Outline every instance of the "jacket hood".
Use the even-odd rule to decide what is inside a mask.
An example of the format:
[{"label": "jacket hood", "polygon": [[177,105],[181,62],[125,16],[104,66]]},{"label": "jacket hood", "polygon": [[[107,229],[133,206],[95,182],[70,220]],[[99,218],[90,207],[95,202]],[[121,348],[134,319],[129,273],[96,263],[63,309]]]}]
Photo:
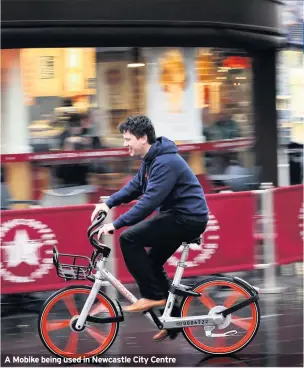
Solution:
[{"label": "jacket hood", "polygon": [[173,153],[177,153],[178,152],[178,148],[174,142],[170,140],[165,137],[160,137],[158,138],[157,138],[156,142],[151,145],[150,149],[144,158],[144,162],[147,163],[153,161],[153,159],[157,156],[165,154]]}]

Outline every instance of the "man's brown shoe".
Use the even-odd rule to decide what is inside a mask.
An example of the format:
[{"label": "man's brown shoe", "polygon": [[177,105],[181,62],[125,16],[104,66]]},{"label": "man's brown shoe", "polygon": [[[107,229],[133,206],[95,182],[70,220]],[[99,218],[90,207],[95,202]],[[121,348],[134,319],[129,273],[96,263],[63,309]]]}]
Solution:
[{"label": "man's brown shoe", "polygon": [[167,338],[168,337],[172,340],[174,340],[178,335],[181,331],[178,329],[171,330],[169,331],[165,329],[163,329],[158,332],[158,333],[153,336],[153,341],[158,342],[159,342]]},{"label": "man's brown shoe", "polygon": [[158,342],[159,342],[167,338],[168,337],[169,337],[168,331],[165,329],[163,329],[161,330],[153,336],[153,341]]},{"label": "man's brown shoe", "polygon": [[160,300],[154,300],[142,298],[138,300],[133,304],[125,307],[125,308],[122,309],[127,312],[136,312],[145,311],[155,307],[160,307],[165,305],[166,303],[166,299]]}]

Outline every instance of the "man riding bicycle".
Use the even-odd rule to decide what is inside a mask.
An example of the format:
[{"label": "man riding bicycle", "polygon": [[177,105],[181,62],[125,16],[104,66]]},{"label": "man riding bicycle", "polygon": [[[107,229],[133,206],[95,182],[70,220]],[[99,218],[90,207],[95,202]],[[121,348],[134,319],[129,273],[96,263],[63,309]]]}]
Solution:
[{"label": "man riding bicycle", "polygon": [[[185,160],[179,155],[177,146],[171,141],[163,136],[156,139],[154,127],[149,117],[139,115],[127,118],[125,122],[119,125],[119,129],[124,138],[124,147],[128,147],[130,156],[138,156],[142,158],[141,166],[136,176],[125,186],[120,190],[112,195],[106,202],[97,204],[91,216],[91,222],[100,211],[108,211],[113,207],[142,197],[130,210],[119,217],[113,223],[105,224],[100,230],[97,236],[106,235],[125,226],[131,226],[120,234],[120,245],[127,268],[138,284],[142,298],[123,310],[131,312],[144,311],[154,307],[160,307],[166,304],[170,283],[163,266],[179,247],[182,242],[188,242],[198,237],[205,231],[208,220],[208,208],[203,190],[198,180]],[[169,336],[168,330],[162,330],[154,336],[154,341],[159,341]],[[174,305],[171,316],[180,316],[178,307]],[[146,220],[155,210],[159,211],[156,215]],[[147,253],[144,247],[150,247]]]}]

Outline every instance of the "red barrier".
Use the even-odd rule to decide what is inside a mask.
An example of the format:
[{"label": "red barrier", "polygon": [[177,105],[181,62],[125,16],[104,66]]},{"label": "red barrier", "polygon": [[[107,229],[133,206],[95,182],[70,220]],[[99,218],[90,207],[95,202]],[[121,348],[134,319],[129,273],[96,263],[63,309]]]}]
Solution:
[{"label": "red barrier", "polygon": [[[1,285],[3,294],[12,293],[41,291],[59,289],[67,285],[67,282],[57,276],[55,268],[52,262],[52,250],[54,245],[57,246],[60,253],[68,253],[91,256],[93,249],[94,249],[88,240],[86,231],[90,224],[90,216],[94,207],[91,205],[77,206],[63,207],[9,211],[1,211],[1,272],[2,280]],[[83,284],[84,281],[68,282],[74,284]]]},{"label": "red barrier", "polygon": [[[248,192],[240,193],[228,193],[208,195],[207,199],[210,210],[210,220],[201,245],[191,245],[187,263],[187,267],[184,272],[184,277],[197,276],[206,274],[230,272],[244,270],[249,270],[254,268],[254,249],[255,241],[253,235],[253,226],[252,219],[256,209],[256,198],[254,193]],[[116,252],[116,261],[117,277],[123,282],[132,282],[133,278],[128,272],[123,259],[119,244],[119,236],[122,231],[118,231],[115,236]],[[170,277],[174,275],[177,263],[180,258],[182,249],[180,248],[168,261],[165,267]],[[115,218],[130,209],[131,204],[115,208]]]},{"label": "red barrier", "polygon": [[[89,205],[60,207],[11,211],[1,211],[1,262],[2,294],[10,293],[29,292],[59,289],[68,284],[62,279],[58,278],[56,271],[52,263],[52,249],[55,244],[58,248],[60,253],[68,253],[91,256],[93,249],[87,238],[86,230],[90,224],[90,218],[94,205]],[[255,244],[253,219],[256,213],[256,194],[252,192],[241,193],[224,193],[207,195],[207,199],[210,210],[210,220],[201,245],[191,245],[184,276],[189,277],[210,274],[254,269],[254,250]],[[303,260],[303,185],[274,189],[274,212],[276,216],[276,233],[277,263],[282,264]],[[118,238],[123,229],[115,233],[116,261],[117,278],[124,282],[132,282],[133,278],[127,270],[121,253]],[[165,266],[171,278],[174,274],[176,265],[180,257],[182,249],[178,249],[176,253],[170,258]],[[113,210],[114,218],[127,211],[132,204],[127,204]],[[70,284],[83,284],[84,281],[74,281]]]},{"label": "red barrier", "polygon": [[303,260],[303,238],[304,240],[303,231],[303,193],[304,185],[296,185],[294,186],[279,188],[275,189],[273,193],[274,208],[276,232],[276,260],[278,264],[285,264]]},{"label": "red barrier", "polygon": [[[44,162],[44,163],[56,161],[70,161],[77,160],[77,162],[84,161],[91,162],[92,159],[108,157],[120,157],[129,156],[128,150],[125,148],[108,148],[108,149],[81,151],[61,151],[57,152],[51,151],[47,152],[35,153],[7,154],[1,155],[1,162],[5,163],[18,162]],[[178,144],[179,152],[204,151],[220,151],[239,150],[239,149],[252,147],[254,142],[253,138],[237,138],[235,139],[201,143]]]}]

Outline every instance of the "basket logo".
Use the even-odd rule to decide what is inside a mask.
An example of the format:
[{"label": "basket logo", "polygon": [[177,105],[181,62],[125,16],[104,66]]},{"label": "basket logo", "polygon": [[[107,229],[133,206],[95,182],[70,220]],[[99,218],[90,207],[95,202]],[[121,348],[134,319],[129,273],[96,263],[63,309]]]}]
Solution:
[{"label": "basket logo", "polygon": [[53,255],[53,246],[57,244],[56,236],[48,226],[39,221],[32,219],[16,219],[5,222],[1,226],[1,275],[3,279],[15,283],[23,283],[34,282],[38,279],[49,273],[53,266],[52,253]]},{"label": "basket logo", "polygon": [[[187,267],[195,267],[206,262],[214,255],[219,246],[220,234],[220,227],[218,221],[214,215],[209,212],[209,220],[206,229],[204,233],[201,237],[201,244],[189,244],[189,252],[188,259],[185,263]],[[180,257],[177,257],[178,253],[182,253],[183,249],[183,246],[180,246],[174,255],[167,261],[168,265],[173,266],[177,266],[177,264],[180,260]]]}]

